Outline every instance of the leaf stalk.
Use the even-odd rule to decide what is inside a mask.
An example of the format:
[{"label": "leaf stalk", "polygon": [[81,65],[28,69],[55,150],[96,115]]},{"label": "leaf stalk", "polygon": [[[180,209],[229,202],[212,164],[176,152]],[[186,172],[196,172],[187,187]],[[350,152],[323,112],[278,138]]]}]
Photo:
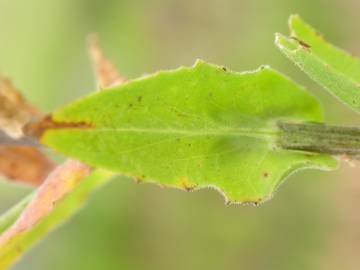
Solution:
[{"label": "leaf stalk", "polygon": [[329,125],[314,123],[296,123],[278,122],[279,134],[277,141],[277,145],[282,149],[302,151],[332,155],[337,156],[345,155],[354,159],[360,159],[360,128],[356,127],[333,126]]}]

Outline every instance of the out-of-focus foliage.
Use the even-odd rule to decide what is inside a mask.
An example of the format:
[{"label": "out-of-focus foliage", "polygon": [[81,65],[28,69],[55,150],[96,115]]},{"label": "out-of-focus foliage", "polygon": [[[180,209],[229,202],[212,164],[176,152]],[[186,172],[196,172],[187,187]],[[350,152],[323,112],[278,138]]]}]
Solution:
[{"label": "out-of-focus foliage", "polygon": [[[285,22],[290,14],[298,13],[319,29],[333,42],[355,53],[359,53],[358,3],[351,0],[281,0],[267,1],[255,0],[145,1],[57,0],[53,1],[39,0],[0,0],[0,71],[12,79],[33,103],[48,111],[94,89],[93,77],[87,58],[84,41],[89,33],[97,32],[106,50],[125,76],[132,78],[161,69],[191,64],[197,58],[224,65],[234,70],[250,70],[267,63],[304,83],[331,108],[326,116],[331,123],[354,123],[350,113],[315,85],[272,46],[274,32],[287,32]],[[352,230],[356,218],[352,216],[356,202],[357,178],[347,191],[351,177],[332,174],[337,181],[333,181],[326,172],[302,172],[292,178],[270,203],[257,208],[249,207],[225,207],[220,196],[210,189],[190,194],[149,185],[138,185],[126,178],[116,179],[95,194],[86,208],[67,224],[33,249],[14,269],[195,269],[294,269],[342,269],[346,262],[351,270],[360,266],[357,256],[358,245],[355,241],[359,226]],[[3,211],[29,191],[8,184],[0,186],[0,207]]]}]

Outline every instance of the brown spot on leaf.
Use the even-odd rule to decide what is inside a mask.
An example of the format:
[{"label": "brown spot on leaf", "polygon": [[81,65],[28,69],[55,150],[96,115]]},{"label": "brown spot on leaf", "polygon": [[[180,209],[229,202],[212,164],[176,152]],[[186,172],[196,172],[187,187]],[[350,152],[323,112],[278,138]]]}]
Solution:
[{"label": "brown spot on leaf", "polygon": [[182,117],[187,117],[187,115],[183,113],[179,112],[177,112],[177,116]]},{"label": "brown spot on leaf", "polygon": [[134,181],[138,184],[143,183],[145,178],[145,176],[143,175],[141,176],[134,177]]},{"label": "brown spot on leaf", "polygon": [[94,126],[90,124],[83,122],[58,122],[54,121],[51,115],[47,115],[39,121],[37,122],[32,122],[25,125],[23,129],[25,135],[30,136],[37,138],[41,138],[44,133],[48,130],[55,129],[87,129],[94,128]]},{"label": "brown spot on leaf", "polygon": [[310,45],[303,41],[295,37],[291,37],[292,39],[297,41],[303,48],[309,49],[312,47]]},{"label": "brown spot on leaf", "polygon": [[268,178],[269,177],[269,173],[267,172],[263,172],[263,178]]},{"label": "brown spot on leaf", "polygon": [[137,184],[141,184],[143,181],[143,179],[136,177],[135,176],[134,180]]},{"label": "brown spot on leaf", "polygon": [[183,177],[180,181],[180,187],[187,191],[192,191],[196,186],[195,184],[191,183],[189,179],[187,177]]},{"label": "brown spot on leaf", "polygon": [[234,201],[228,200],[225,202],[227,206],[228,205],[234,205],[232,204],[239,205],[245,205],[256,206],[260,205],[263,201],[264,200],[260,198],[254,199],[256,198],[252,199],[251,199],[239,201]]}]

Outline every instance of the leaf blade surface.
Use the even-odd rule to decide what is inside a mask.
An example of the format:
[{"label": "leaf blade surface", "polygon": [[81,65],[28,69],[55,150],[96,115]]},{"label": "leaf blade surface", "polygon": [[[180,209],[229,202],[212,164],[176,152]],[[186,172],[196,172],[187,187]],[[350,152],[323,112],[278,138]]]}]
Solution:
[{"label": "leaf blade surface", "polygon": [[225,70],[221,67],[199,61],[194,67],[162,72],[137,80],[131,81],[117,88],[88,96],[57,111],[52,116],[52,128],[45,129],[40,140],[46,145],[66,155],[96,167],[109,169],[140,180],[189,190],[207,187],[213,187],[221,191],[229,202],[259,202],[269,198],[277,187],[288,174],[295,170],[306,167],[331,168],[335,166],[335,162],[329,156],[287,151],[276,148],[277,128],[277,121],[281,120],[322,122],[322,111],[317,101],[303,89],[272,69],[265,67],[253,72],[238,73]]}]

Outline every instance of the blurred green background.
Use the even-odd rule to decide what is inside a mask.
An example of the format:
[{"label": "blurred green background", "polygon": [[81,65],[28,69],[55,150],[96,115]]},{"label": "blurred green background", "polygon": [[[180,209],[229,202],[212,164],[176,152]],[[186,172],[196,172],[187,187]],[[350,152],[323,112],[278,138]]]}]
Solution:
[{"label": "blurred green background", "polygon": [[[291,176],[271,201],[258,207],[244,206],[225,206],[222,197],[212,189],[189,193],[146,184],[137,185],[130,179],[118,178],[92,196],[85,209],[35,247],[13,268],[18,270],[45,269],[145,269],[150,270],[175,269],[360,269],[360,217],[357,208],[360,203],[360,170],[343,164],[338,172],[305,171]],[[158,70],[193,64],[197,57],[239,71],[257,68],[260,64],[268,64],[292,77],[305,86],[323,101],[328,122],[339,124],[360,124],[359,117],[344,107],[309,79],[280,54],[273,44],[274,32],[287,33],[287,19],[290,14],[297,13],[319,30],[331,41],[355,54],[360,55],[359,0],[234,0],[102,0],[0,0],[0,73],[10,77],[29,99],[44,111],[49,111],[73,99],[91,92],[94,88],[94,80],[85,48],[85,41],[88,33],[98,33],[106,53],[117,65],[125,77],[132,78]],[[27,193],[30,189],[1,182],[0,189],[0,210],[4,211]]]}]

